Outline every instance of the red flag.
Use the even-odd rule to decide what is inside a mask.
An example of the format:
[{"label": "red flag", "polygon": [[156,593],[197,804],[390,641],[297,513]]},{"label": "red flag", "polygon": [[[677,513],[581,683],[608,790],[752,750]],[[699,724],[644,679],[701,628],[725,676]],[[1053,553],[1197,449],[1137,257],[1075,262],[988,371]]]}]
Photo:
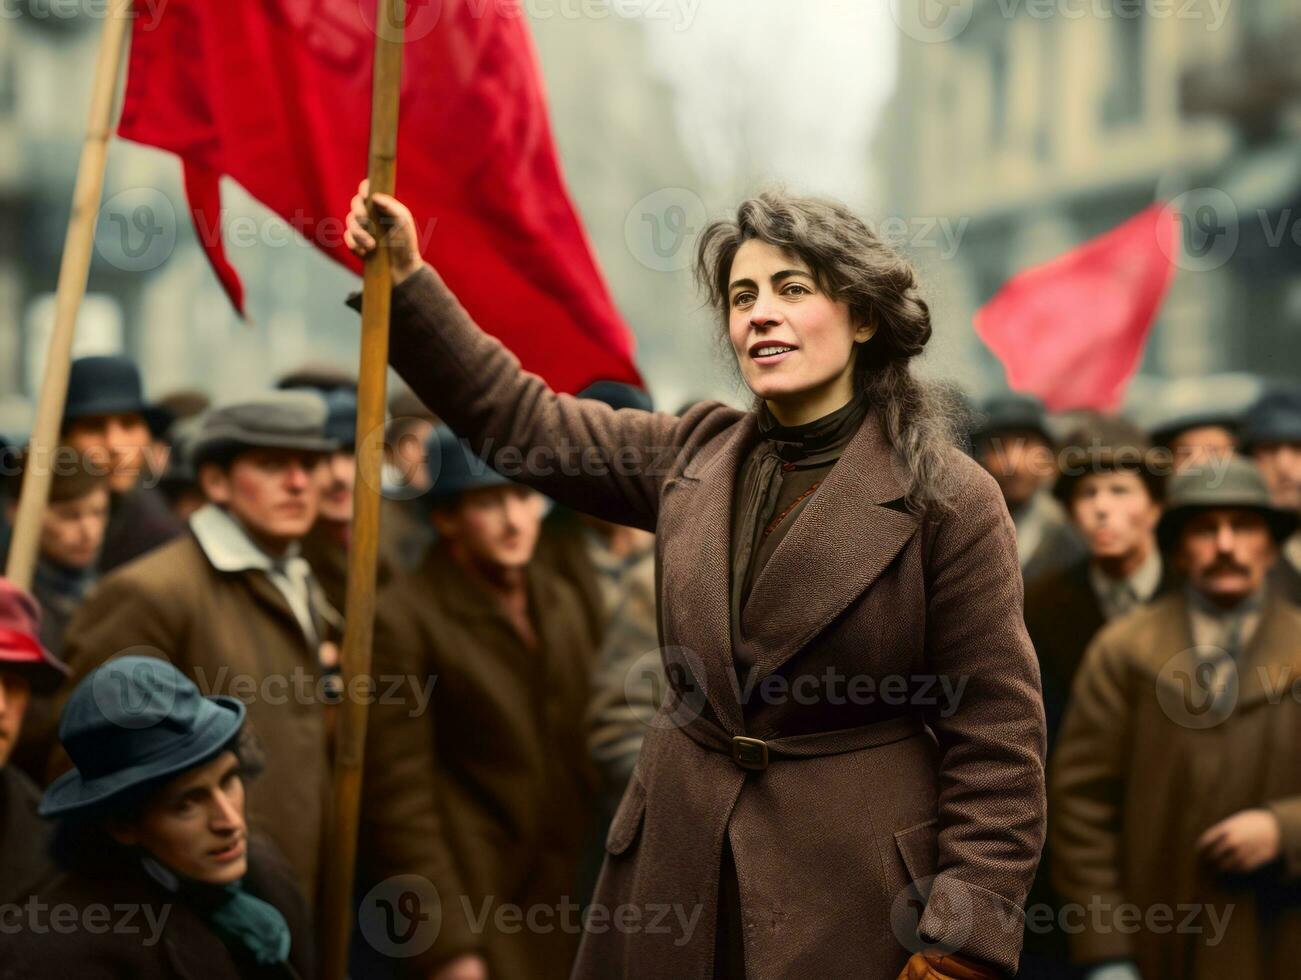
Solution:
[{"label": "red flag", "polygon": [[[397,194],[416,216],[425,254],[473,316],[558,390],[573,392],[600,378],[641,384],[633,362],[631,333],[614,306],[563,182],[548,120],[538,67],[522,6],[500,0],[409,0],[401,102]],[[171,0],[160,12],[145,16],[145,0],[139,0],[120,135],[179,154],[198,235],[230,297],[242,314],[242,288],[221,244],[219,179],[229,175],[330,256],[359,272],[360,264],[342,243],[343,215],[367,167],[375,0]]]},{"label": "red flag", "polygon": [[1166,204],[1155,204],[1114,229],[1045,264],[1027,270],[1012,278],[975,316],[975,330],[1004,364],[1010,388],[1039,396],[1050,410],[1091,409],[1109,412],[1119,406],[1126,386],[1136,369],[1149,331],[1173,276],[1180,232],[1177,214]]}]

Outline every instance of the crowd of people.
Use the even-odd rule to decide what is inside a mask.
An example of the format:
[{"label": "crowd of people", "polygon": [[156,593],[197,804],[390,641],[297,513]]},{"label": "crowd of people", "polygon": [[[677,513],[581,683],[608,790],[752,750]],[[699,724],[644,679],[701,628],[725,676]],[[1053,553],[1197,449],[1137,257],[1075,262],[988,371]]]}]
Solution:
[{"label": "crowd of people", "polygon": [[[46,465],[54,473],[31,594],[3,582],[0,606],[0,976],[312,976],[317,968],[337,710],[344,601],[356,465],[356,383],[338,370],[306,367],[259,397],[214,405],[196,391],[149,403],[134,364],[118,356],[75,361],[59,449],[45,460],[16,449],[6,455],[5,515],[12,521],[25,469]],[[973,414],[968,451],[997,482],[1014,525],[1024,584],[1024,619],[1038,659],[1048,731],[1049,838],[1026,909],[1021,976],[1114,980],[1277,976],[1301,957],[1301,389],[1280,387],[1239,416],[1207,409],[1146,433],[1120,417],[1086,416],[1067,434],[1030,396],[998,396]],[[643,741],[669,684],[659,646],[654,535],[564,508],[492,470],[407,390],[397,392],[386,431],[379,589],[360,834],[354,976],[567,977],[581,932],[558,924],[563,909],[588,903]],[[395,916],[411,891],[402,881],[420,881],[438,897],[438,926],[420,942],[391,927],[374,942],[375,916]],[[616,409],[650,410],[643,391],[604,381],[583,393]],[[129,929],[109,920],[127,905],[139,910]],[[526,921],[531,909],[557,910],[542,928]]]}]

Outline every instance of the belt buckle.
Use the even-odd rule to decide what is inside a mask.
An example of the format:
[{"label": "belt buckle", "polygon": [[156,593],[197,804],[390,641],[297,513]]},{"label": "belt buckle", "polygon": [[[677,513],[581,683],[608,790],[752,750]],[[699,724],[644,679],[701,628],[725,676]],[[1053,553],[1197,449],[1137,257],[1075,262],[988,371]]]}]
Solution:
[{"label": "belt buckle", "polygon": [[769,765],[769,751],[766,742],[759,739],[743,736],[734,736],[731,740],[731,754],[734,762],[741,768],[754,771],[764,771]]}]

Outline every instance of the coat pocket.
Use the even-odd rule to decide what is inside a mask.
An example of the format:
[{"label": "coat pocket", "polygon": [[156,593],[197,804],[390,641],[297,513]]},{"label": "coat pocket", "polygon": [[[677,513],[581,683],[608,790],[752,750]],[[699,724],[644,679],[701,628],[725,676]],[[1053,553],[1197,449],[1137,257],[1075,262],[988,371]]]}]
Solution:
[{"label": "coat pocket", "polygon": [[612,820],[605,843],[606,851],[613,856],[623,854],[632,844],[636,838],[642,823],[646,804],[646,790],[637,772],[634,773]]},{"label": "coat pocket", "polygon": [[895,842],[912,886],[925,895],[929,890],[930,878],[934,876],[938,862],[938,818],[932,818],[924,822],[895,832]]}]

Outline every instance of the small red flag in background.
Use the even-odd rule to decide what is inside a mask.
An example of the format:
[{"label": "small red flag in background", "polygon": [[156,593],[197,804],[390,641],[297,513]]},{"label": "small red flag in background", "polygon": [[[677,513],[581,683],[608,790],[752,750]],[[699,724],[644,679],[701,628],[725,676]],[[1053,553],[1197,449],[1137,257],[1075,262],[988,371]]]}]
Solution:
[{"label": "small red flag in background", "polygon": [[[601,378],[639,384],[630,332],[614,306],[564,184],[551,134],[540,76],[522,5],[491,0],[409,0],[401,104],[397,193],[417,218],[424,253],[478,322],[509,346],[527,369],[542,375],[557,390],[574,392]],[[242,286],[223,249],[220,232],[220,177],[228,174],[330,256],[357,271],[362,265],[342,244],[343,216],[367,168],[374,34],[375,0],[170,0],[159,17],[136,17],[120,136],[177,153],[183,162],[186,191],[201,242],[235,307],[243,313]]]},{"label": "small red flag in background", "polygon": [[1181,238],[1177,213],[1166,204],[1155,204],[1112,230],[1051,261],[1015,275],[975,316],[975,330],[1003,363],[1010,388],[1040,397],[1050,411],[1081,409],[1112,411],[1120,405],[1127,383],[1136,371],[1148,333],[1173,276]]}]

